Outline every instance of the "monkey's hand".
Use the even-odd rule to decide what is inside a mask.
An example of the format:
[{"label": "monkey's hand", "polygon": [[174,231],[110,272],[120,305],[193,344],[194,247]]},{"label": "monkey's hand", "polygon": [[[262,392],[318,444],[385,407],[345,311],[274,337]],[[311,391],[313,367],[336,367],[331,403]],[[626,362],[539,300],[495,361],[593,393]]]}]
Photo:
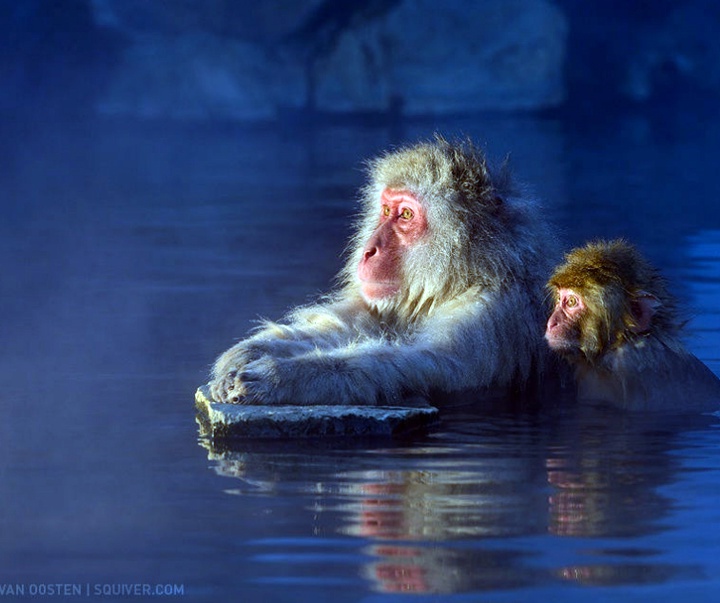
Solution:
[{"label": "monkey's hand", "polygon": [[[283,358],[307,351],[313,345],[307,342],[256,338],[241,342],[221,355],[214,365],[209,386],[211,396],[216,402],[241,404],[252,403],[262,403],[262,392],[258,391],[260,382],[274,379],[277,374],[276,363]],[[256,387],[248,389],[247,383],[253,383]]]},{"label": "monkey's hand", "polygon": [[223,353],[216,362],[213,368],[209,387],[212,399],[217,402],[224,403],[241,403],[244,395],[244,389],[239,374],[245,365],[261,353],[247,345],[246,342],[242,342]]},{"label": "monkey's hand", "polygon": [[265,355],[253,360],[249,360],[247,354],[237,358],[237,363],[225,363],[220,371],[216,368],[210,386],[210,390],[213,400],[223,403],[244,404],[281,404],[278,387],[280,376],[279,364],[284,361]]},{"label": "monkey's hand", "polygon": [[214,372],[213,377],[209,384],[210,393],[213,400],[220,403],[243,403],[245,392],[240,374],[243,365],[233,366],[229,366],[225,372]]},{"label": "monkey's hand", "polygon": [[280,365],[284,360],[265,355],[246,364],[234,378],[234,391],[243,397],[238,402],[245,404],[258,404],[267,405],[293,402],[280,399],[278,385],[282,378],[280,374]]}]

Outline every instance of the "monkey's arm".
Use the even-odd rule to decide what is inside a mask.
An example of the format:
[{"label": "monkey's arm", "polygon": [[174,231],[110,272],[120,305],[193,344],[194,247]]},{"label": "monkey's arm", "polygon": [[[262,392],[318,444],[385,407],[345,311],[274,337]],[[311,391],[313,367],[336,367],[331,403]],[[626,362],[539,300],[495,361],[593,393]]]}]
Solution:
[{"label": "monkey's arm", "polygon": [[325,304],[319,304],[297,309],[282,323],[266,322],[251,336],[239,342],[221,355],[214,364],[211,376],[210,388],[213,399],[220,401],[237,401],[238,395],[242,390],[239,374],[249,364],[262,358],[271,359],[287,359],[307,354],[315,350],[325,350],[343,346],[353,339],[357,339],[359,331],[366,332],[373,319],[360,299],[343,299]]},{"label": "monkey's arm", "polygon": [[286,357],[266,354],[248,363],[236,374],[235,390],[245,403],[266,404],[399,404],[406,394],[426,395],[431,389],[450,392],[466,389],[509,385],[513,379],[527,377],[532,358],[541,348],[540,331],[532,316],[518,316],[517,303],[522,303],[522,297],[504,294],[501,299],[479,299],[469,303],[459,300],[440,311],[411,337],[395,340],[372,337],[351,341],[342,346],[325,349],[316,347],[304,353]]}]

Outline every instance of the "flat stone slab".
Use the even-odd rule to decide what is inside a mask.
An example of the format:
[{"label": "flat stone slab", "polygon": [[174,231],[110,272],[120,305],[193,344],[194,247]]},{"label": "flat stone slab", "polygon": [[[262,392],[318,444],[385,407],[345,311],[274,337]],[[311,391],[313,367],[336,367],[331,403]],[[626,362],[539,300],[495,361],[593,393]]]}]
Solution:
[{"label": "flat stone slab", "polygon": [[438,418],[438,409],[428,405],[402,407],[398,406],[347,406],[329,405],[295,406],[291,405],[271,406],[217,403],[211,400],[207,386],[202,386],[196,392],[195,399],[203,434],[213,439],[252,438],[291,438],[337,436],[388,436],[397,435],[427,426]]}]

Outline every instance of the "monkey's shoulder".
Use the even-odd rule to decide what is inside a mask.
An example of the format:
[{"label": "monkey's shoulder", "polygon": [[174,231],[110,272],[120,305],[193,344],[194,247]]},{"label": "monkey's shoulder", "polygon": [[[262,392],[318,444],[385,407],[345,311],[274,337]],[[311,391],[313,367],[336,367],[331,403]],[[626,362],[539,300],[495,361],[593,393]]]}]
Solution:
[{"label": "monkey's shoulder", "polygon": [[720,379],[694,355],[687,351],[679,340],[648,337],[607,354],[600,367],[595,370],[578,370],[578,396],[582,399],[602,400],[629,411],[698,412],[720,410]]}]

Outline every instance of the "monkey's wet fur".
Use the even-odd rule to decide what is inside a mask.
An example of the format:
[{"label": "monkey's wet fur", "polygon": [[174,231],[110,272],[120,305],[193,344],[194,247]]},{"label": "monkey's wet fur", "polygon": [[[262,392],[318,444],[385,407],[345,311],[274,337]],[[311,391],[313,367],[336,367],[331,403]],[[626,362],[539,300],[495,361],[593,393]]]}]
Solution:
[{"label": "monkey's wet fur", "polygon": [[476,400],[508,394],[519,395],[545,379],[551,355],[543,338],[545,285],[556,256],[556,241],[537,203],[513,185],[507,167],[492,169],[482,152],[468,141],[450,142],[438,136],[433,140],[387,153],[368,162],[369,183],[361,191],[362,210],[349,245],[347,264],[339,276],[337,289],[316,303],[294,310],[281,322],[268,322],[220,356],[213,368],[210,390],[215,401],[254,404],[400,404],[407,399],[421,397],[437,405],[471,391]]},{"label": "monkey's wet fur", "polygon": [[623,240],[593,242],[569,252],[563,264],[556,268],[548,282],[548,289],[556,304],[546,327],[546,339],[551,347],[574,366],[579,399],[604,401],[627,410],[642,411],[716,411],[720,405],[720,380],[694,356],[687,351],[681,339],[682,325],[678,318],[676,301],[668,292],[664,279],[635,248]]}]

